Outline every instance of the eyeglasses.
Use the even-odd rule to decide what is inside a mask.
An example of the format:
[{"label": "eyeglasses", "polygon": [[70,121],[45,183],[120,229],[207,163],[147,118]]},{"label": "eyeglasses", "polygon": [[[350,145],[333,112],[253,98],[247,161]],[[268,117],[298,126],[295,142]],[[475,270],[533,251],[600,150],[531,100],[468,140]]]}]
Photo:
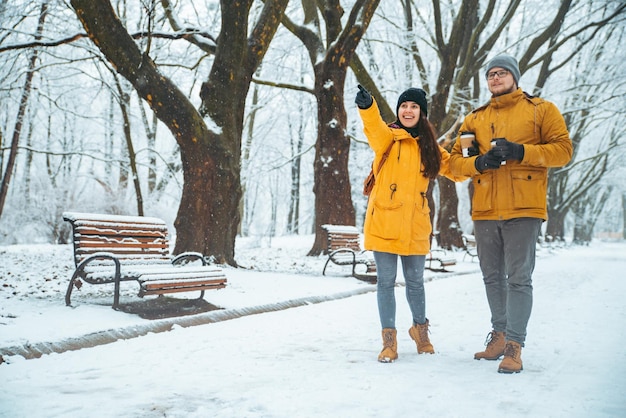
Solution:
[{"label": "eyeglasses", "polygon": [[500,70],[492,72],[491,72],[487,74],[487,79],[490,80],[494,79],[496,75],[499,79],[506,77],[509,73],[509,71],[507,70]]}]

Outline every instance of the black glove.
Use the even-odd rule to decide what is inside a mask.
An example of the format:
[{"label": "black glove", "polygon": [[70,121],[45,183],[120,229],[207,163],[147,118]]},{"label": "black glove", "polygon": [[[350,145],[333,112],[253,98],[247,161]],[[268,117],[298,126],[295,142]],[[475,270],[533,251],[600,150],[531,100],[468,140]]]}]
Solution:
[{"label": "black glove", "polygon": [[516,160],[521,161],[524,156],[524,147],[523,145],[508,141],[504,138],[497,138],[492,141],[495,141],[495,146],[491,147],[497,157],[501,158],[502,161],[511,160]]},{"label": "black glove", "polygon": [[482,172],[488,169],[499,169],[501,165],[501,158],[496,156],[493,149],[490,149],[487,153],[476,158],[475,162],[475,166],[478,171]]},{"label": "black glove", "polygon": [[373,99],[370,93],[364,88],[359,84],[358,86],[359,90],[359,91],[356,96],[355,101],[358,107],[362,109],[366,109],[370,107],[373,103]]},{"label": "black glove", "polygon": [[479,154],[479,145],[477,141],[475,140],[474,140],[471,147],[467,148],[468,153],[468,157],[478,156]]}]

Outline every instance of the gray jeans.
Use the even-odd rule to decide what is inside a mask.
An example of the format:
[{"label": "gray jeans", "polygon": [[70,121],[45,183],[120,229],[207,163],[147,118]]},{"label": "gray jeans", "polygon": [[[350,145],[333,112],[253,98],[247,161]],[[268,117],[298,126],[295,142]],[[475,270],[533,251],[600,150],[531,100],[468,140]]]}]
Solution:
[{"label": "gray jeans", "polygon": [[491,312],[491,319],[493,330],[500,332],[505,331],[508,339],[524,345],[527,326],[531,313],[533,300],[532,275],[535,266],[536,246],[541,227],[542,220],[537,218],[517,218],[503,221],[474,221],[477,249],[488,301]]},{"label": "gray jeans", "polygon": [[425,263],[425,255],[401,256],[395,254],[373,251],[377,269],[377,299],[381,328],[390,328],[395,329],[396,308],[395,291],[395,286],[397,271],[397,261],[399,256],[401,258],[406,287],[406,298],[412,314],[413,320],[413,325],[418,324],[422,324],[426,322],[425,311],[425,299],[424,280],[423,276]]}]

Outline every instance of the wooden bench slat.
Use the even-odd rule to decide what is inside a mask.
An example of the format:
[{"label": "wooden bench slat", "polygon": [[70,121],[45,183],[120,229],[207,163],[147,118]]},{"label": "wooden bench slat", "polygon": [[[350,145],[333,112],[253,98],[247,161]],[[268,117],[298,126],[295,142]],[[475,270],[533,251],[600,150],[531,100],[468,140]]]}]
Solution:
[{"label": "wooden bench slat", "polygon": [[167,237],[167,229],[148,230],[143,226],[134,228],[130,225],[119,228],[106,227],[86,226],[77,227],[74,233],[78,236],[88,236],[92,235],[99,236],[107,236],[121,234],[132,236],[155,237]]},{"label": "wooden bench slat", "polygon": [[139,296],[143,296],[158,295],[172,293],[176,293],[193,291],[216,290],[221,289],[227,287],[224,283],[223,285],[207,286],[204,285],[202,286],[191,288],[186,287],[176,288],[162,288],[151,290],[140,290]]},{"label": "wooden bench slat", "polygon": [[74,237],[75,240],[83,242],[87,242],[91,240],[96,241],[102,240],[105,241],[111,241],[115,242],[115,240],[123,239],[129,242],[167,242],[168,240],[167,236],[162,234],[146,235],[148,234],[137,235],[126,233],[120,232],[115,234],[75,234]]},{"label": "wooden bench slat", "polygon": [[201,285],[205,285],[216,286],[226,283],[224,278],[211,279],[203,278],[199,278],[194,280],[176,281],[172,280],[154,281],[147,281],[141,283],[143,287],[147,290],[157,289],[164,288],[183,288],[196,287]]},{"label": "wooden bench slat", "polygon": [[90,224],[99,225],[114,224],[153,225],[166,225],[166,223],[160,218],[146,216],[124,215],[103,214],[71,212],[63,212],[63,218],[67,221],[80,226],[81,225]]},{"label": "wooden bench slat", "polygon": [[[123,280],[135,280],[140,279],[145,280],[149,277],[163,275],[170,277],[195,277],[199,274],[206,276],[212,276],[218,274],[223,275],[219,269],[205,266],[185,266],[181,267],[175,266],[170,263],[161,263],[154,265],[122,265],[120,273]],[[93,278],[98,277],[113,279],[115,272],[112,265],[106,266],[102,265],[85,268],[85,273]]]},{"label": "wooden bench slat", "polygon": [[143,274],[140,276],[139,281],[144,282],[164,283],[169,280],[177,280],[182,279],[187,280],[190,282],[198,282],[204,280],[212,280],[225,278],[224,274],[220,271],[186,271],[180,272],[170,269],[170,271],[166,271]]},{"label": "wooden bench slat", "polygon": [[[117,253],[116,257],[122,265],[129,264],[171,264],[171,258],[165,253],[157,255],[153,254],[148,255],[146,254],[122,253]],[[90,265],[85,267],[88,272],[91,266],[112,266],[114,261],[108,260],[93,260]],[[85,253],[77,254],[76,258],[79,263],[87,258],[96,254],[101,253],[99,250],[91,253]]]},{"label": "wooden bench slat", "polygon": [[329,239],[331,240],[330,244],[332,247],[336,247],[340,248],[345,247],[355,247],[360,248],[360,243],[357,241],[338,240],[331,238]]},{"label": "wooden bench slat", "polygon": [[121,241],[117,242],[109,240],[104,240],[101,242],[96,242],[91,240],[89,241],[78,241],[82,249],[91,250],[101,248],[105,249],[108,248],[120,249],[130,251],[134,251],[150,249],[156,251],[169,250],[165,243],[159,242],[148,242],[126,241]]},{"label": "wooden bench slat", "polygon": [[[118,255],[117,258],[123,270],[125,266],[130,266],[153,265],[157,266],[164,265],[171,266],[171,260],[169,257],[152,255],[141,257],[134,256],[127,257],[124,255]],[[114,264],[112,260],[94,260],[85,267],[84,270],[89,271],[97,269],[104,269],[112,267]]]},{"label": "wooden bench slat", "polygon": [[161,258],[165,257],[169,258],[169,251],[164,248],[156,248],[148,247],[144,248],[107,246],[103,246],[99,247],[90,247],[78,249],[75,255],[90,255],[100,253],[110,253],[119,254],[128,258],[133,257],[150,257]]},{"label": "wooden bench slat", "polygon": [[93,246],[89,245],[80,248],[77,252],[77,254],[92,254],[100,252],[111,252],[115,253],[140,256],[143,255],[152,255],[165,256],[169,254],[169,248],[158,246],[123,246],[107,245]]},{"label": "wooden bench slat", "polygon": [[163,265],[134,265],[122,266],[122,269],[138,275],[155,274],[162,272],[165,274],[169,274],[172,272],[178,272],[178,274],[192,274],[196,273],[213,274],[217,272],[223,272],[220,268],[208,265],[186,265],[180,266],[169,264],[167,264],[168,269],[163,269]]}]

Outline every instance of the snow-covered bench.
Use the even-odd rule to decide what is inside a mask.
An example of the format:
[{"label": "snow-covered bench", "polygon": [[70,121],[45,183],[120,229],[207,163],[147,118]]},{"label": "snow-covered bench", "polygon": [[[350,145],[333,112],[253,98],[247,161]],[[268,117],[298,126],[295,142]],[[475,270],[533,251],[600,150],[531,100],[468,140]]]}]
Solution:
[{"label": "snow-covered bench", "polygon": [[442,272],[448,272],[447,267],[455,265],[457,261],[454,253],[449,253],[442,249],[432,249],[426,257],[425,264],[425,268],[429,269],[433,271]]},{"label": "snow-covered bench", "polygon": [[[356,278],[370,282],[376,282],[376,265],[371,252],[361,250],[360,243],[360,234],[358,229],[354,226],[334,225],[325,224],[321,226],[327,233],[327,249],[328,257],[323,269],[323,276],[329,263],[330,262],[342,266],[348,265],[352,267],[352,276]],[[358,265],[365,265],[365,272],[361,273],[356,271]]]},{"label": "snow-covered bench", "polygon": [[467,234],[462,234],[462,238],[465,248],[465,253],[463,259],[464,261],[466,256],[470,256],[473,263],[474,258],[478,258],[477,248],[475,236]]},{"label": "snow-covered bench", "polygon": [[71,293],[74,287],[80,288],[82,284],[81,279],[90,284],[100,284],[115,283],[113,309],[119,308],[120,281],[137,281],[139,285],[139,296],[195,291],[201,291],[200,300],[204,297],[204,290],[225,288],[227,280],[221,269],[208,265],[202,254],[194,252],[187,252],[171,257],[167,225],[163,220],[151,217],[127,216],[65,212],[62,217],[73,226],[74,261],[76,268],[71,278],[65,297],[66,305],[70,306]]}]

